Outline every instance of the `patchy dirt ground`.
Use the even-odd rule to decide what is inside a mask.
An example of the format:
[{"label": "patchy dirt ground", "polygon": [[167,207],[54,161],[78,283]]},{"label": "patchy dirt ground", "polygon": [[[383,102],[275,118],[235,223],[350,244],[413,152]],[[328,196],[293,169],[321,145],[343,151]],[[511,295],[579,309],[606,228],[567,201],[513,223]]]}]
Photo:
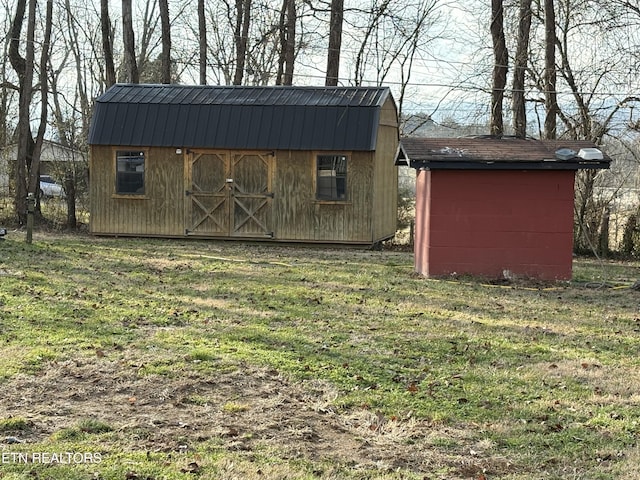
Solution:
[{"label": "patchy dirt ground", "polygon": [[0,392],[0,418],[22,417],[30,421],[30,429],[19,433],[19,441],[38,442],[65,428],[72,427],[82,420],[93,419],[108,423],[129,448],[151,454],[189,451],[199,442],[214,440],[226,450],[249,454],[258,447],[274,447],[284,459],[328,460],[353,469],[365,468],[388,472],[402,468],[417,473],[433,472],[443,467],[463,478],[477,478],[483,471],[508,472],[511,467],[508,460],[483,456],[483,450],[492,446],[473,445],[446,453],[428,448],[434,439],[448,438],[464,444],[470,432],[437,426],[410,418],[389,419],[363,408],[347,415],[336,413],[329,404],[336,394],[329,385],[317,382],[300,384],[292,384],[274,371],[241,366],[233,371],[210,378],[191,376],[172,378],[138,375],[139,366],[129,362],[98,357],[94,360],[52,363],[38,375],[18,375],[4,385]]}]

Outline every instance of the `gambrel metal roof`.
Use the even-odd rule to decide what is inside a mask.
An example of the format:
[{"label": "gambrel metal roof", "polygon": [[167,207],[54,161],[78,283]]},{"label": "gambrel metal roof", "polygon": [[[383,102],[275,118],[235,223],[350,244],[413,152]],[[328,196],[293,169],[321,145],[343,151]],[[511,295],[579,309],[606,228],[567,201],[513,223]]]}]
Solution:
[{"label": "gambrel metal roof", "polygon": [[381,108],[391,95],[389,89],[384,87],[211,86],[158,85],[142,84],[116,84],[96,100],[94,115],[89,135],[89,144],[97,145],[181,147],[235,149],[330,150],[355,150],[374,151]]}]

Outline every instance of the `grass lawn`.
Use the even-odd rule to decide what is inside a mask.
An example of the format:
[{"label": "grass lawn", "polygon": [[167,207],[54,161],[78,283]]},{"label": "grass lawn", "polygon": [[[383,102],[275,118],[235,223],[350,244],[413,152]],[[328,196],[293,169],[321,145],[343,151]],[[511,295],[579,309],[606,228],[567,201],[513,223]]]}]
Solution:
[{"label": "grass lawn", "polygon": [[11,479],[244,479],[601,479],[640,478],[640,293],[627,287],[640,277],[640,264],[576,259],[573,283],[492,285],[478,280],[429,280],[414,275],[411,252],[273,246],[223,242],[116,239],[37,234],[30,246],[19,233],[10,233],[0,248],[0,479]]}]

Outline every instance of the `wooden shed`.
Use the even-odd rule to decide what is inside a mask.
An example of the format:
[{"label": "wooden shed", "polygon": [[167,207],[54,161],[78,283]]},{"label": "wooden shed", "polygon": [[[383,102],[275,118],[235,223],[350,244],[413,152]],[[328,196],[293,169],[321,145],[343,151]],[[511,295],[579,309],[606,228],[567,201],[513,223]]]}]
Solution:
[{"label": "wooden shed", "polygon": [[90,162],[91,232],[100,235],[112,235],[260,239],[291,242],[316,242],[372,245],[395,235],[397,211],[397,170],[394,164],[399,138],[396,105],[387,87],[304,87],[288,86],[268,87],[117,84],[97,99],[89,136]]},{"label": "wooden shed", "polygon": [[572,274],[574,193],[575,170],[608,168],[610,160],[590,142],[557,140],[543,141],[531,139],[483,137],[479,138],[403,138],[397,159],[417,169],[415,244],[415,270],[426,276],[437,276],[469,274],[491,278],[513,277],[518,276],[548,280],[570,279]]}]

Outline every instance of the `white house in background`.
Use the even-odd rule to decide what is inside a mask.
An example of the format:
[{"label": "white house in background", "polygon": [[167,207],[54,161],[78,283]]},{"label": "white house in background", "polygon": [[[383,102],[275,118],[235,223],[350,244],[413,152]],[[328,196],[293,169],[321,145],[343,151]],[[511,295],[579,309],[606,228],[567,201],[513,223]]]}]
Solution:
[{"label": "white house in background", "polygon": [[[40,173],[50,175],[58,182],[62,183],[65,170],[67,170],[69,163],[75,162],[81,165],[86,165],[88,161],[85,154],[78,150],[67,147],[59,143],[53,141],[45,140],[43,144],[41,155]],[[9,166],[11,161],[15,160],[17,153],[17,145],[13,144],[1,149],[0,150],[0,194],[7,194],[9,185]]]}]

